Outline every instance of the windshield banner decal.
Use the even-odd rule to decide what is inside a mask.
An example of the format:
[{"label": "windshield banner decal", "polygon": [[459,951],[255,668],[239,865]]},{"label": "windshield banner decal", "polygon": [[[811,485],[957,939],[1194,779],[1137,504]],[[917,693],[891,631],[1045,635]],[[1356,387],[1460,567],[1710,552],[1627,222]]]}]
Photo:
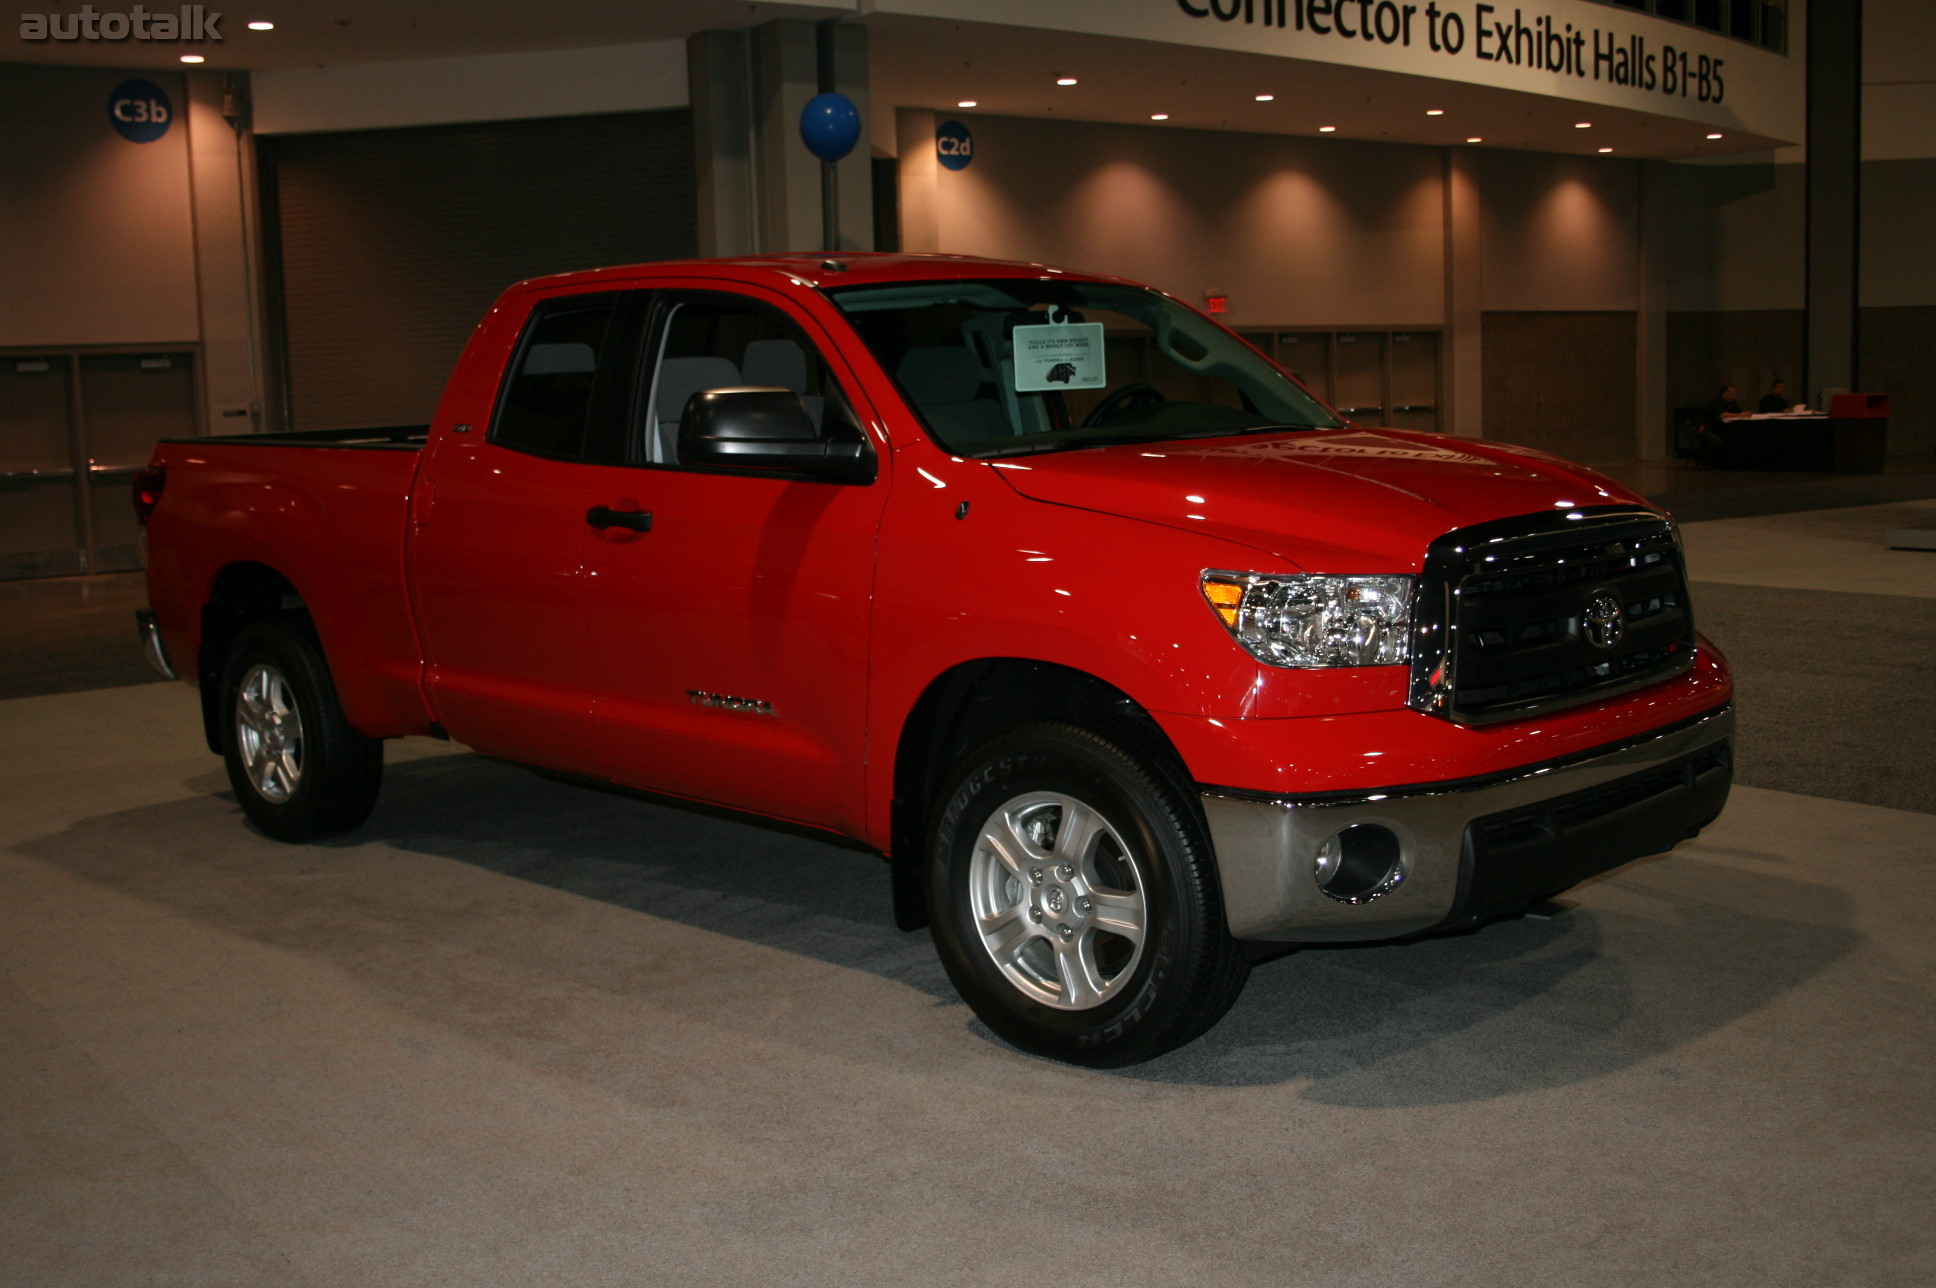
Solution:
[{"label": "windshield banner decal", "polygon": [[1039,392],[1060,389],[1099,389],[1106,385],[1104,330],[1102,323],[1055,323],[1040,325],[1014,327],[1014,384],[1016,392]]}]

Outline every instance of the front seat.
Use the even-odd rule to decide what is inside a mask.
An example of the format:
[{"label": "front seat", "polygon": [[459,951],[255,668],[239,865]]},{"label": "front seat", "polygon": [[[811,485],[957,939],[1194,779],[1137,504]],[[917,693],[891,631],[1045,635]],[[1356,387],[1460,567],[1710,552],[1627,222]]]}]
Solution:
[{"label": "front seat", "polygon": [[1001,408],[993,401],[977,397],[984,382],[980,364],[971,351],[961,346],[925,346],[908,350],[896,368],[897,381],[932,428],[945,439],[980,439],[1007,436],[1014,432]]}]

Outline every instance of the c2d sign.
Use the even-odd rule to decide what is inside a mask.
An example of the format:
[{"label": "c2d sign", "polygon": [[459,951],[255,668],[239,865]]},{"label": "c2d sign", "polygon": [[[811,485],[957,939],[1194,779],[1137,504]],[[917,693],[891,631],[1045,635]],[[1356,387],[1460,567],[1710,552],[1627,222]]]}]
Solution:
[{"label": "c2d sign", "polygon": [[146,80],[135,79],[123,82],[112,91],[108,105],[108,117],[113,128],[125,138],[136,143],[154,142],[164,136],[172,123],[174,113],[169,98],[160,87]]},{"label": "c2d sign", "polygon": [[946,168],[957,171],[967,168],[974,156],[974,143],[972,134],[962,122],[952,120],[941,123],[936,129],[936,146],[939,163]]}]

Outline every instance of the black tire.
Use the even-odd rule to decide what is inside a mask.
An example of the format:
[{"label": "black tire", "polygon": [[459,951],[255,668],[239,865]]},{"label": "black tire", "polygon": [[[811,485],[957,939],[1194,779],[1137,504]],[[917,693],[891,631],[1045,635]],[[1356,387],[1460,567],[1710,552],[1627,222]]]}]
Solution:
[{"label": "black tire", "polygon": [[362,737],[346,721],[318,643],[308,631],[287,620],[264,620],[245,627],[235,639],[221,672],[218,706],[222,749],[229,780],[245,814],[266,835],[285,842],[302,842],[346,832],[366,821],[374,807],[382,781],[383,749],[381,740]]},{"label": "black tire", "polygon": [[[959,993],[992,1030],[1024,1051],[1091,1067],[1115,1067],[1143,1061],[1191,1041],[1222,1017],[1242,990],[1249,968],[1228,932],[1213,858],[1179,772],[1125,730],[1110,739],[1076,726],[1042,723],[1017,727],[964,757],[943,796],[930,833],[926,872],[932,932],[942,962]],[[1127,932],[1141,916],[1140,937]]]}]

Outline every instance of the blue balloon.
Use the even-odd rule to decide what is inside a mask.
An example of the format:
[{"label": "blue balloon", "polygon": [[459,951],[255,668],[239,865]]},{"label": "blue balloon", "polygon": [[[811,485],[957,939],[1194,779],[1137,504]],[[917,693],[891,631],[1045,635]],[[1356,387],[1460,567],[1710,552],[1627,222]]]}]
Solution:
[{"label": "blue balloon", "polygon": [[848,155],[859,140],[861,129],[860,117],[854,102],[839,93],[822,93],[810,100],[803,109],[800,119],[800,134],[808,150],[823,162],[834,163]]}]

